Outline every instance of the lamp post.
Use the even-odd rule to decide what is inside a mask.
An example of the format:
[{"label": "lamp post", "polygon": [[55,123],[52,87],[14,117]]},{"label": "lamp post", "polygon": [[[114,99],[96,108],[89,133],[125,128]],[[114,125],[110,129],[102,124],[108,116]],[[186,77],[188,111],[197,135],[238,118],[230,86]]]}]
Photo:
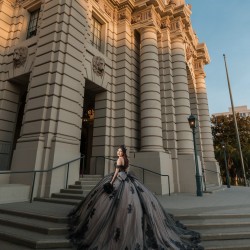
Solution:
[{"label": "lamp post", "polygon": [[195,136],[196,120],[195,116],[191,114],[188,118],[188,120],[190,127],[192,130],[193,137],[194,149],[195,158],[196,170],[196,182],[197,192],[197,196],[203,196],[202,189],[202,180],[199,171],[199,167],[198,163],[197,152]]},{"label": "lamp post", "polygon": [[230,188],[230,182],[228,168],[227,162],[226,151],[226,147],[224,141],[222,141],[221,144],[222,147],[224,152],[224,157],[226,172],[226,176],[227,188]]}]

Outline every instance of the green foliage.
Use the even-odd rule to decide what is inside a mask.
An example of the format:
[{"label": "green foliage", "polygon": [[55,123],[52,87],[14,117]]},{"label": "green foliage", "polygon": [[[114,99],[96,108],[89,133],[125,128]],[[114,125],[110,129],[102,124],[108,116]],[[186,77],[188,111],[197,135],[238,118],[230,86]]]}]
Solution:
[{"label": "green foliage", "polygon": [[[224,141],[225,145],[227,156],[227,163],[230,175],[231,175],[231,180],[233,179],[232,176],[236,173],[239,178],[243,177],[242,169],[238,147],[238,145],[233,117],[232,115],[228,116],[212,116],[211,120],[212,128],[213,142],[214,140],[215,158],[219,162],[221,169],[221,173],[225,175],[225,165],[224,150],[221,144]],[[238,128],[242,151],[245,168],[246,176],[248,180],[250,177],[250,117],[240,117],[238,114],[236,117]],[[235,184],[233,180],[231,184]],[[241,180],[238,182],[242,182]]]}]

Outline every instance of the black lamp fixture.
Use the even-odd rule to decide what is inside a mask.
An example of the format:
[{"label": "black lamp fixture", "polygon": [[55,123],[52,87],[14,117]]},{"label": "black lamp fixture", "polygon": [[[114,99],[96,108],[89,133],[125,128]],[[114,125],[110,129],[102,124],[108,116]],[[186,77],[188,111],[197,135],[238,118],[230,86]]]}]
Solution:
[{"label": "black lamp fixture", "polygon": [[196,170],[196,182],[197,192],[197,196],[203,196],[202,187],[202,177],[199,172],[199,168],[198,161],[197,152],[195,136],[195,129],[197,125],[196,122],[196,118],[195,116],[191,114],[188,118],[189,125],[192,130],[193,137],[194,149],[195,158]]}]

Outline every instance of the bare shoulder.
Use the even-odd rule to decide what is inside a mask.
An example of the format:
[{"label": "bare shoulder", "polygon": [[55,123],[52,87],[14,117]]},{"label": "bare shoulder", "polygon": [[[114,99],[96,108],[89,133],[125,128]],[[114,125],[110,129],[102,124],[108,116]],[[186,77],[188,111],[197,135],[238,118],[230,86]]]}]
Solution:
[{"label": "bare shoulder", "polygon": [[123,157],[119,157],[117,161],[117,165],[124,165],[124,161]]}]

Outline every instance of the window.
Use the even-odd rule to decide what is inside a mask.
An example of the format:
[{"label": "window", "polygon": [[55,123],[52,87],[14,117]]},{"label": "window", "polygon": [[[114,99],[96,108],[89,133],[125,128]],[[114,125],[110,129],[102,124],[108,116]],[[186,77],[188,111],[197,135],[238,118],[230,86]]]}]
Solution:
[{"label": "window", "polygon": [[101,34],[102,24],[93,17],[92,18],[92,45],[100,51],[101,49]]},{"label": "window", "polygon": [[37,31],[38,22],[40,9],[38,9],[30,13],[30,19],[28,29],[27,35],[27,39],[32,37],[36,35]]}]

